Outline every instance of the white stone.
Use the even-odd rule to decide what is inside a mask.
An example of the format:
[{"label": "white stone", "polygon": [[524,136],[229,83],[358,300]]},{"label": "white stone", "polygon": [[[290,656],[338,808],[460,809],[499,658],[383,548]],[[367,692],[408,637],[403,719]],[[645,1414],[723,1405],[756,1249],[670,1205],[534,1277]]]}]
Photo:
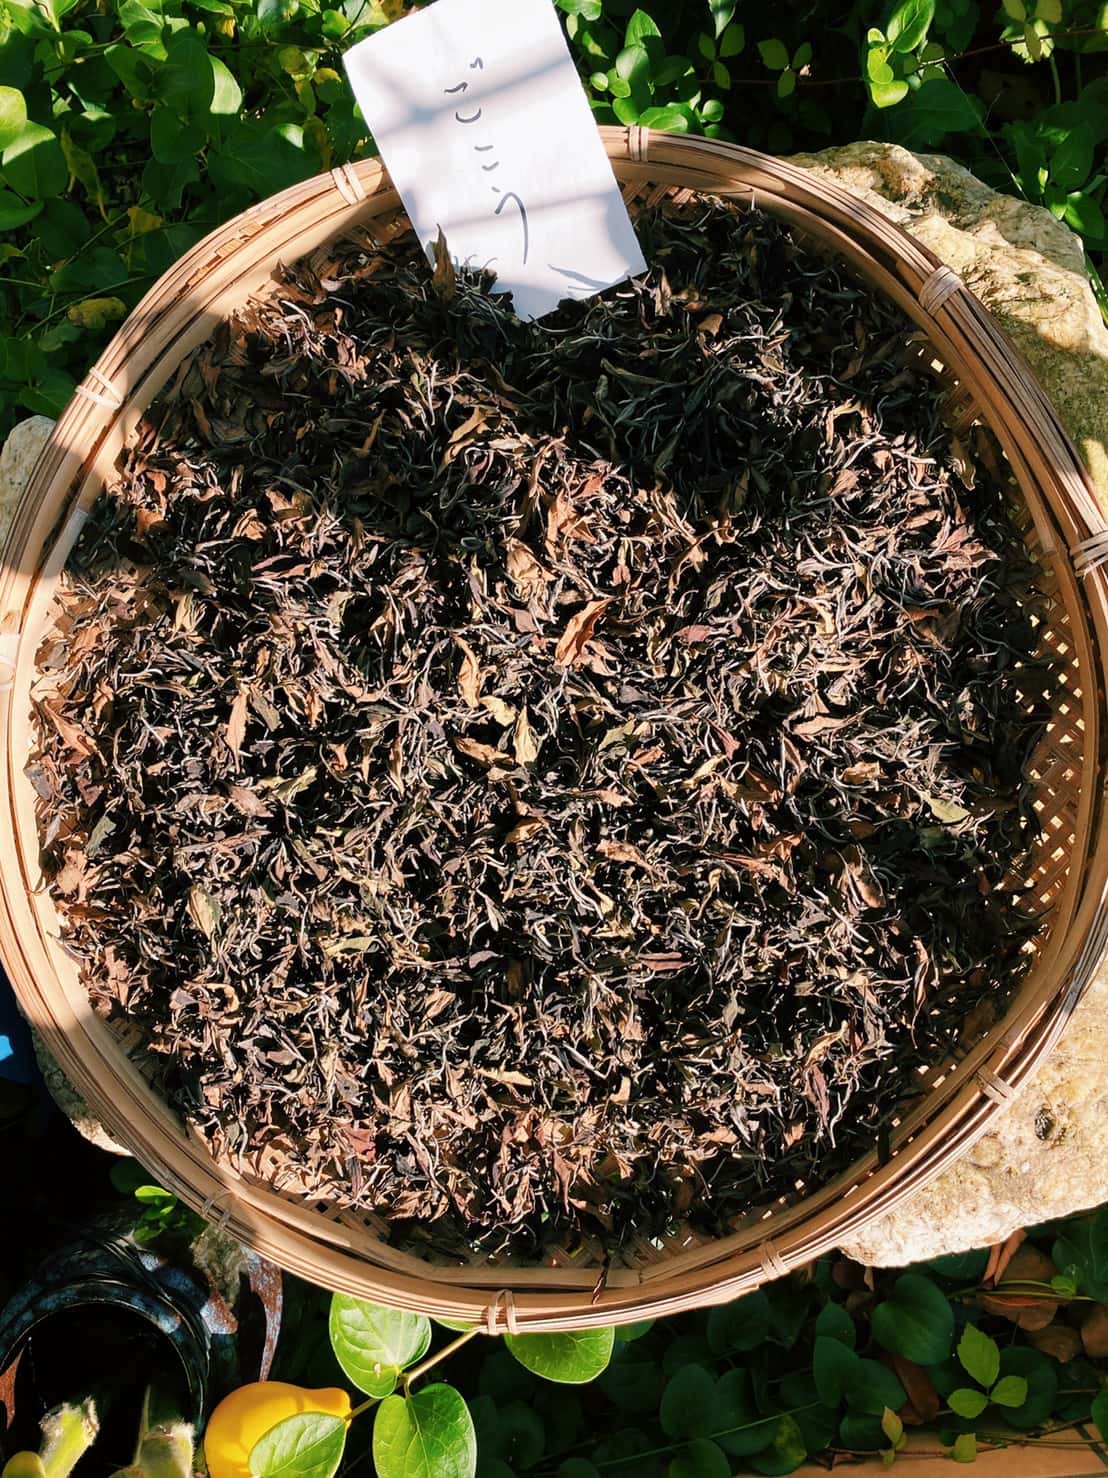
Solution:
[{"label": "white stone", "polygon": [[37,459],[55,424],[50,418],[36,414],[16,424],[0,449],[0,549],[6,540],[16,508],[29,480]]}]

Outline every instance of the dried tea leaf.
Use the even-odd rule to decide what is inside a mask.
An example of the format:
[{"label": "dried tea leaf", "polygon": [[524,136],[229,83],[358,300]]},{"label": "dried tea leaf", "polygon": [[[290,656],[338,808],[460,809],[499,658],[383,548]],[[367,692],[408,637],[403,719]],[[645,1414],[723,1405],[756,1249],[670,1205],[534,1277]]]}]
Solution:
[{"label": "dried tea leaf", "polygon": [[196,884],[190,889],[188,901],[188,912],[197,928],[210,940],[214,938],[218,929],[221,916],[221,908],[218,902],[202,885]]},{"label": "dried tea leaf", "polygon": [[238,759],[246,729],[249,698],[245,689],[240,689],[233,702],[224,734],[226,745]]},{"label": "dried tea leaf", "polygon": [[571,665],[579,659],[585,646],[590,639],[601,614],[611,603],[611,598],[601,598],[589,602],[570,619],[558,641],[555,651],[555,661],[561,665]]},{"label": "dried tea leaf", "polygon": [[536,738],[530,724],[526,704],[520,709],[516,719],[513,734],[513,751],[517,763],[526,766],[537,760],[541,744]]}]

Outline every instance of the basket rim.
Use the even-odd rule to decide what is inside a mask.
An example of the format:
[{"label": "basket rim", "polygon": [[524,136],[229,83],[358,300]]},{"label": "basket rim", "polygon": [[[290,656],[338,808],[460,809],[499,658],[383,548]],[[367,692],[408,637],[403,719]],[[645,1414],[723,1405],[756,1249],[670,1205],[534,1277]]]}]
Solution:
[{"label": "basket rim", "polygon": [[[978,1138],[1055,1044],[1108,939],[1108,809],[1104,804],[1105,671],[1108,666],[1108,582],[1096,561],[1085,567],[1082,551],[1108,542],[1108,527],[1079,456],[1030,370],[972,293],[927,249],[842,187],[811,177],[801,168],[735,145],[630,127],[599,130],[624,183],[753,200],[828,242],[913,319],[974,400],[1008,454],[1032,516],[1042,552],[1059,578],[1086,682],[1086,780],[1082,788],[1068,883],[1041,963],[1026,977],[1004,1019],[932,1088],[909,1122],[907,1141],[883,1167],[864,1161],[790,1206],[765,1212],[766,1237],[743,1231],[675,1253],[653,1267],[615,1269],[599,1284],[595,1267],[434,1267],[406,1253],[359,1247],[357,1217],[328,1218],[236,1175],[164,1107],[82,995],[76,999],[55,973],[57,951],[44,921],[52,905],[39,889],[34,832],[27,832],[27,698],[35,672],[36,623],[114,452],[133,427],[137,395],[147,400],[247,291],[243,282],[267,278],[275,260],[303,256],[359,223],[400,206],[378,159],[341,167],[255,205],[198,243],[150,289],[113,339],[58,422],[14,518],[0,575],[0,636],[15,655],[12,681],[0,697],[0,718],[9,751],[0,782],[0,828],[7,843],[0,866],[0,951],[24,1010],[110,1129],[195,1210],[220,1216],[245,1243],[311,1281],[405,1308],[535,1330],[619,1323],[721,1301],[811,1260],[934,1178]],[[145,367],[132,386],[126,376],[136,362]]]}]

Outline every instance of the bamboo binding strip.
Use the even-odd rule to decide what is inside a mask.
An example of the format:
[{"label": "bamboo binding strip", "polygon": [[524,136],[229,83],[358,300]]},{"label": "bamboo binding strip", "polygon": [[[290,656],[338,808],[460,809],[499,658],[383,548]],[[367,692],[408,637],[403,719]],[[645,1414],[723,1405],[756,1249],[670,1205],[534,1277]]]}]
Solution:
[{"label": "bamboo binding strip", "polygon": [[489,1332],[579,1328],[669,1314],[731,1298],[818,1256],[930,1181],[983,1134],[1055,1044],[1108,940],[1105,774],[1108,526],[1072,443],[1030,370],[966,285],[926,249],[850,193],[781,161],[727,143],[613,127],[600,130],[631,211],[669,196],[681,200],[701,192],[756,204],[784,219],[897,304],[914,327],[908,347],[948,385],[951,424],[987,426],[1008,461],[1029,549],[1039,563],[1046,604],[1041,639],[1059,663],[1052,722],[1032,764],[1042,831],[1028,880],[1045,921],[1033,965],[995,1028],[952,1061],[937,1065],[906,1099],[883,1159],[875,1152],[833,1181],[753,1212],[728,1237],[711,1240],[682,1229],[665,1240],[632,1244],[609,1268],[593,1247],[551,1249],[541,1265],[484,1260],[446,1264],[388,1245],[383,1222],[307,1199],[273,1167],[248,1167],[221,1161],[170,1111],[145,1074],[137,1033],[105,1024],[91,1010],[73,963],[59,946],[59,919],[40,875],[33,794],[24,770],[33,740],[31,715],[36,649],[49,625],[53,593],[81,525],[145,408],[214,327],[248,298],[271,287],[275,269],[354,231],[372,246],[408,228],[379,160],[346,165],[264,201],[217,230],[179,260],[142,299],[63,412],[15,515],[0,574],[0,719],[7,746],[0,777],[0,952],[27,1015],[109,1130],[173,1191],[276,1263],[319,1284],[411,1310],[481,1323]]}]

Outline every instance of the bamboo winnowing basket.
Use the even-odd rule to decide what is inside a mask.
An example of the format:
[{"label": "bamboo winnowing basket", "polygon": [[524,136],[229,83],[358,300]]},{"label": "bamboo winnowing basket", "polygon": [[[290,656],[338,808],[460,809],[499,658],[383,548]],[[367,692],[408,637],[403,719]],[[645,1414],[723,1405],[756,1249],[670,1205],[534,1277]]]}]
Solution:
[{"label": "bamboo winnowing basket", "polygon": [[630,208],[700,192],[758,203],[839,256],[905,312],[919,356],[947,384],[953,425],[987,424],[1008,459],[1029,549],[1041,567],[1041,640],[1056,658],[1051,725],[1032,762],[1042,829],[1027,882],[1045,915],[1033,965],[1000,1022],[986,1037],[917,1082],[881,1160],[876,1151],[845,1174],[752,1213],[741,1229],[714,1241],[686,1231],[657,1242],[639,1241],[605,1267],[596,1248],[553,1249],[540,1266],[485,1259],[448,1264],[386,1245],[382,1221],[341,1211],[296,1191],[278,1163],[252,1170],[217,1160],[159,1097],[145,1069],[139,1034],[108,1025],[92,1013],[74,964],[59,946],[59,921],[40,874],[33,794],[23,771],[33,740],[30,696],[39,641],[48,625],[53,592],[84,517],[149,403],[186,357],[245,299],[272,284],[272,271],[353,230],[381,243],[408,227],[381,163],[367,160],[305,182],[245,212],[194,247],[147,294],[80,386],[49,441],[16,514],[0,576],[0,652],[6,761],[0,772],[0,950],[24,1008],[65,1070],[113,1134],[193,1208],[218,1217],[246,1242],[285,1268],[331,1288],[433,1315],[529,1330],[577,1328],[665,1314],[733,1297],[830,1249],[947,1167],[983,1132],[1056,1042],[1104,946],[1107,864],[1104,787],[1107,525],[1079,460],[1045,395],[1009,341],[954,273],[876,210],[796,167],[730,144],[615,127],[600,130]]}]

